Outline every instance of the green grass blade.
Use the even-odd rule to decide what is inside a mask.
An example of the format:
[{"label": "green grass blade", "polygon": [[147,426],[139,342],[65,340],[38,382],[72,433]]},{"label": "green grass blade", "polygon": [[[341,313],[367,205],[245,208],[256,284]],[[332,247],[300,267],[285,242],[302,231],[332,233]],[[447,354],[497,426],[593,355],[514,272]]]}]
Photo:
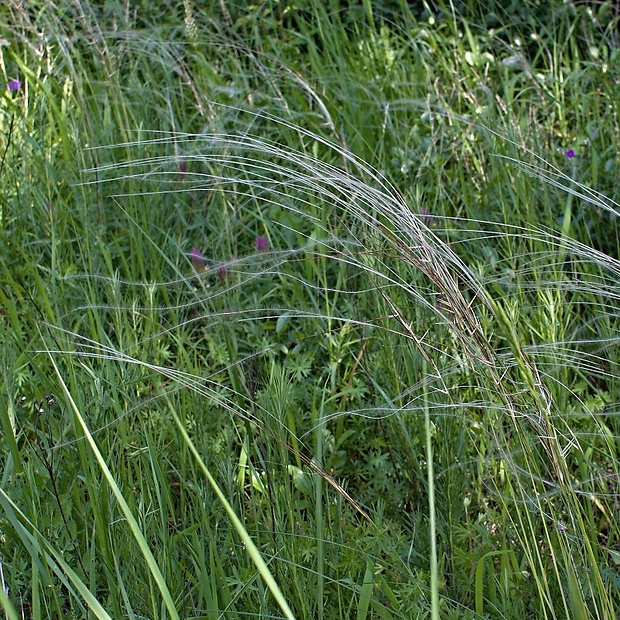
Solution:
[{"label": "green grass blade", "polygon": [[5,591],[4,587],[0,587],[0,605],[5,613],[7,620],[20,620],[16,610]]},{"label": "green grass blade", "polygon": [[175,423],[181,434],[183,439],[225,510],[238,534],[244,543],[250,557],[287,619],[294,620],[295,616],[289,606],[284,596],[262,556],[260,552],[231,505],[204,462],[181,421],[170,400],[166,398],[168,406]]},{"label": "green grass blade", "polygon": [[[0,503],[13,525],[18,531],[23,542],[28,548],[34,562],[39,566],[41,561],[39,556],[43,556],[72,595],[76,596],[76,592],[71,589],[69,582],[74,585],[76,589],[88,606],[99,620],[112,620],[110,616],[83,581],[68,564],[57,550],[45,539],[8,495],[0,487]],[[21,523],[25,522],[30,531]]]},{"label": "green grass blade", "polygon": [[154,578],[170,615],[173,620],[180,620],[169,589],[144,536],[123,495],[107,465],[103,456],[99,450],[81,413],[61,375],[60,371],[51,354],[50,359],[62,388],[78,421],[102,472],[117,500],[127,522]]},{"label": "green grass blade", "polygon": [[374,571],[372,562],[368,559],[362,585],[360,589],[359,603],[357,613],[357,620],[366,620],[374,586]]}]

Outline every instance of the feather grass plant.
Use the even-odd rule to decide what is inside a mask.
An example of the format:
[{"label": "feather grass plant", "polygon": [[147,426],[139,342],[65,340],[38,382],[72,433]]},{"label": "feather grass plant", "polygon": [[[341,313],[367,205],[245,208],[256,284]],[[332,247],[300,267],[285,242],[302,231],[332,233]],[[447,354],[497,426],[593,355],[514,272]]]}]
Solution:
[{"label": "feather grass plant", "polygon": [[618,605],[618,277],[618,195],[611,141],[618,131],[613,32],[602,20],[608,3],[591,10],[561,5],[550,25],[514,14],[499,33],[447,10],[384,20],[376,7],[339,12],[311,0],[299,12],[277,12],[283,2],[245,9],[214,4],[207,20],[190,0],[177,15],[110,2],[108,14],[86,3],[61,2],[38,12],[15,1],[0,10],[0,68],[7,80],[23,77],[23,88],[3,95],[0,114],[11,130],[4,139],[0,271],[4,467],[0,489],[3,587],[0,602],[8,617],[96,617],[481,618],[616,618]]}]

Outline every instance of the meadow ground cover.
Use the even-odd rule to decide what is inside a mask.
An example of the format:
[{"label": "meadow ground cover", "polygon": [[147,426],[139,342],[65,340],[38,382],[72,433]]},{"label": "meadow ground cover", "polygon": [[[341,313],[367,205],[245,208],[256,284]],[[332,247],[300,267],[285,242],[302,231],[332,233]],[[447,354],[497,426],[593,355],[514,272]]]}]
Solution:
[{"label": "meadow ground cover", "polygon": [[0,603],[6,618],[366,618],[617,619],[620,605],[619,471],[620,140],[620,51],[615,3],[389,2],[266,1],[262,2],[108,0],[101,2],[9,0],[0,7],[0,325],[1,361]]}]

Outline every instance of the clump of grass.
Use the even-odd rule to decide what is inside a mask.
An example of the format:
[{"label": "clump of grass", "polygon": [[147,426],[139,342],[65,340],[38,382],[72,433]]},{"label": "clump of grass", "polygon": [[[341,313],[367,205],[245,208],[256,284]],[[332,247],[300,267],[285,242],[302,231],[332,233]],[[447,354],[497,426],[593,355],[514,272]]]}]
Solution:
[{"label": "clump of grass", "polygon": [[[188,1],[170,28],[119,6],[108,16],[88,6],[72,6],[79,33],[73,37],[61,11],[34,13],[15,3],[1,14],[16,43],[1,51],[3,72],[24,84],[4,97],[1,112],[13,128],[4,143],[2,298],[4,471],[1,498],[3,606],[9,616],[120,617],[242,616],[341,617],[616,617],[617,340],[617,186],[600,168],[612,167],[613,83],[599,78],[613,73],[611,36],[593,12],[562,10],[549,33],[540,22],[517,21],[498,33],[445,11],[388,23],[372,11],[333,13],[320,2],[286,16],[268,8],[226,12],[206,22]],[[268,48],[262,27],[283,33]],[[49,34],[41,48],[32,41],[39,29]],[[525,46],[517,41],[528,27],[536,30]],[[600,93],[574,86],[600,82]]]}]

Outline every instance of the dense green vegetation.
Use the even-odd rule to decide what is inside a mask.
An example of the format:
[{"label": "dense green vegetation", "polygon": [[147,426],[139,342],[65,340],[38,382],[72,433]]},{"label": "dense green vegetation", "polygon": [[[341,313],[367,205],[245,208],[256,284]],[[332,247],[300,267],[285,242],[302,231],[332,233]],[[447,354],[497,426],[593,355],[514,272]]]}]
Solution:
[{"label": "dense green vegetation", "polygon": [[619,465],[620,403],[620,168],[620,53],[616,3],[528,2],[266,1],[10,0],[0,7],[0,422],[0,604],[7,618],[273,618],[617,619],[620,607]]}]

